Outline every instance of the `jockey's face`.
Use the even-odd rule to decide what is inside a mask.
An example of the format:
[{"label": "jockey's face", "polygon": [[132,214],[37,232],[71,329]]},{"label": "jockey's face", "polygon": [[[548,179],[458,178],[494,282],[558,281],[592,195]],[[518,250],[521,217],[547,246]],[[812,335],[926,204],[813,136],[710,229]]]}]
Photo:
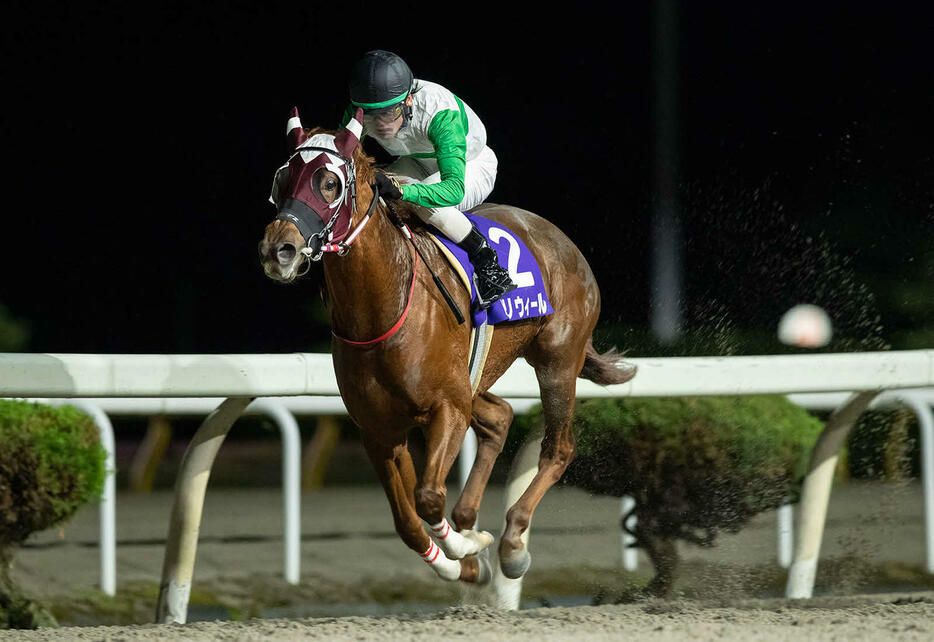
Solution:
[{"label": "jockey's face", "polygon": [[364,125],[368,133],[382,139],[389,139],[395,137],[403,125],[403,105],[410,107],[414,104],[411,94],[401,103],[381,110],[364,113],[363,120]]}]

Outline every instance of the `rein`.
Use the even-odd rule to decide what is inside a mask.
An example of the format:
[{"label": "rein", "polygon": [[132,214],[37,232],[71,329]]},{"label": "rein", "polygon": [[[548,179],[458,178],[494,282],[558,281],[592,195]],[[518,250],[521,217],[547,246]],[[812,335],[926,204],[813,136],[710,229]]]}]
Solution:
[{"label": "rein", "polygon": [[[439,289],[443,297],[454,314],[459,324],[463,324],[465,320],[459,308],[443,284],[431,269],[427,260],[422,256],[411,231],[408,227],[397,215],[391,204],[387,202],[388,211],[392,214],[390,218],[403,235],[410,241],[413,251],[413,273],[406,305],[398,321],[385,333],[374,339],[366,341],[355,341],[342,337],[332,330],[332,336],[348,344],[361,347],[374,345],[391,337],[400,329],[408,314],[412,301],[420,257],[429,271],[435,284]],[[374,184],[374,197],[366,215],[368,219],[373,208],[373,204],[378,198],[378,191]],[[364,226],[362,221],[353,234],[354,238]],[[347,242],[348,246],[352,239]]]},{"label": "rein", "polygon": [[[340,256],[346,254],[350,246],[370,219],[377,203],[380,199],[377,184],[372,184],[373,195],[371,201],[363,217],[350,235],[337,243],[330,243],[319,246],[316,259],[313,253],[314,249],[310,247],[311,242],[310,238],[306,247],[302,249],[302,253],[312,261],[320,260],[324,252],[335,252]],[[416,248],[413,258],[414,263],[412,278],[409,289],[406,305],[399,319],[389,330],[378,337],[364,341],[356,341],[348,339],[339,335],[332,329],[332,336],[350,345],[361,347],[371,346],[383,342],[395,334],[402,326],[408,315],[411,305],[418,271],[419,255]],[[326,232],[332,227],[339,214],[335,213],[325,228],[320,234],[312,237],[321,239]],[[400,222],[399,229],[405,235],[411,238],[411,233],[405,224]],[[356,199],[354,194],[353,209],[356,212]],[[355,182],[355,176],[351,179]]]}]

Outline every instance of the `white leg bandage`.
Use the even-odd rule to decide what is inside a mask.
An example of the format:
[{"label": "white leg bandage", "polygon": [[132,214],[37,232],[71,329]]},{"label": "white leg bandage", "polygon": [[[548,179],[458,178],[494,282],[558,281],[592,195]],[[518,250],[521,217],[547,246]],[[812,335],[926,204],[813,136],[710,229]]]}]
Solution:
[{"label": "white leg bandage", "polygon": [[443,580],[454,581],[460,579],[461,567],[460,560],[449,559],[432,540],[428,551],[419,555]]},{"label": "white leg bandage", "polygon": [[444,553],[450,558],[459,560],[468,555],[475,554],[487,547],[493,540],[492,534],[482,531],[466,530],[460,533],[452,529],[446,519],[442,518],[440,523],[430,526],[433,535]]}]

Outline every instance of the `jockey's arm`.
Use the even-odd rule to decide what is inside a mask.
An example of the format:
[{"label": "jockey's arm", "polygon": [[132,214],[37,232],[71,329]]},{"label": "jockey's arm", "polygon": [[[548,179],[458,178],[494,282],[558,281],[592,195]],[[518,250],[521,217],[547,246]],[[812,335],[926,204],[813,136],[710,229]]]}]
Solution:
[{"label": "jockey's arm", "polygon": [[[402,186],[402,198],[426,207],[436,207],[457,206],[464,199],[465,189],[466,154],[466,130],[462,113],[454,110],[446,110],[436,113],[429,126],[428,135],[435,149],[433,156],[437,160],[441,181],[433,184],[407,184]],[[414,154],[416,158],[420,155]]]},{"label": "jockey's arm", "polygon": [[[466,150],[467,149],[465,116],[462,110],[457,111],[448,109],[440,111],[432,118],[427,134],[435,149],[433,154],[412,154],[415,158],[427,156],[434,157],[437,161],[441,180],[437,183],[427,185],[421,184],[410,184],[402,185],[402,198],[426,207],[435,207],[456,206],[463,201],[465,192]],[[356,108],[351,104],[344,111],[341,121],[341,128],[354,116]]]}]

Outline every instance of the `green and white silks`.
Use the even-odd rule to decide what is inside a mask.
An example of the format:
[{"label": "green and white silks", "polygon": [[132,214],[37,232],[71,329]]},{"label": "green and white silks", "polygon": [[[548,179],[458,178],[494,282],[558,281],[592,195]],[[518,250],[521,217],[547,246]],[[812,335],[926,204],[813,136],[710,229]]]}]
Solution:
[{"label": "green and white silks", "polygon": [[[457,243],[470,232],[470,223],[459,213],[482,203],[491,192],[495,183],[497,168],[496,156],[486,143],[486,128],[471,108],[450,91],[438,84],[416,79],[411,119],[393,138],[384,139],[364,130],[362,135],[368,135],[389,153],[399,158],[386,169],[392,172],[413,178],[414,182],[402,185],[403,198],[430,209],[428,221]],[[344,114],[344,122],[352,116],[352,106]]]}]

